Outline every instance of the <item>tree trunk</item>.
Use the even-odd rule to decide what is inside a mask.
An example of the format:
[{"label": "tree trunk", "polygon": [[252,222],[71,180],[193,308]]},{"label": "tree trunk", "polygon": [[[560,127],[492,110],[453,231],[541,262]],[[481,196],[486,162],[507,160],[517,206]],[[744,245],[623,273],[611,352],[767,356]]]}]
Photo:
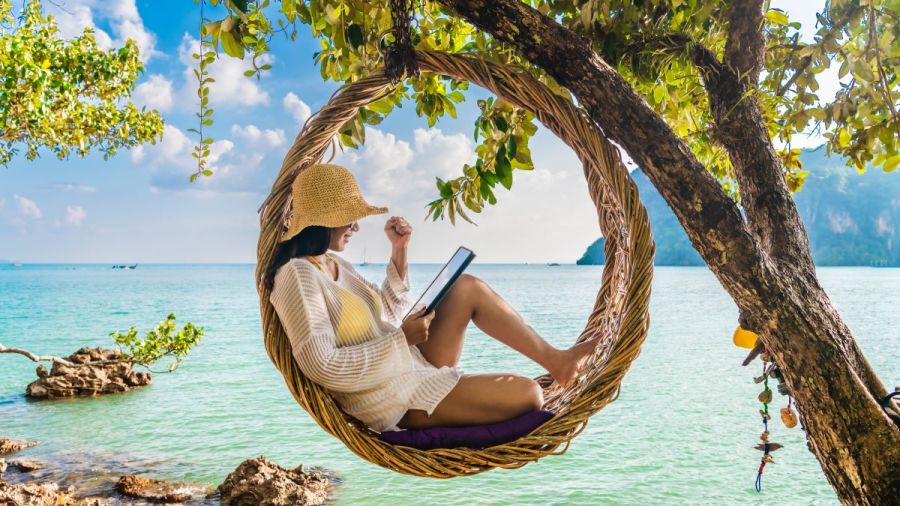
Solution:
[{"label": "tree trunk", "polygon": [[900,430],[886,414],[871,394],[864,378],[873,373],[867,363],[854,365],[853,355],[862,357],[850,330],[841,319],[817,281],[805,273],[788,272],[781,272],[778,280],[767,291],[768,302],[759,307],[750,308],[736,300],[742,314],[762,315],[743,323],[758,330],[775,362],[781,367],[785,381],[799,411],[810,449],[819,461],[827,478],[842,502],[846,504],[896,504],[900,490]]},{"label": "tree trunk", "polygon": [[[741,191],[750,194],[747,226],[740,211],[684,143],[615,70],[594,53],[589,42],[518,0],[443,0],[444,4],[480,29],[511,46],[570,90],[607,137],[619,144],[644,171],[677,216],[693,244],[740,310],[742,325],[757,332],[783,372],[807,433],[808,444],[841,501],[848,504],[896,504],[900,490],[900,430],[877,403],[887,393],[817,280],[803,228],[780,174],[780,167],[764,130],[755,100],[743,104],[736,116],[720,114],[728,108],[716,109],[740,96],[737,78],[726,75],[729,67],[715,60],[708,51],[695,54],[713,103],[717,91],[722,101],[712,106],[725,144],[740,176]],[[738,45],[732,45],[733,66],[751,68],[757,56],[747,58]],[[736,37],[752,37],[745,26],[736,28]],[[759,5],[755,3],[747,8],[749,13]]]}]

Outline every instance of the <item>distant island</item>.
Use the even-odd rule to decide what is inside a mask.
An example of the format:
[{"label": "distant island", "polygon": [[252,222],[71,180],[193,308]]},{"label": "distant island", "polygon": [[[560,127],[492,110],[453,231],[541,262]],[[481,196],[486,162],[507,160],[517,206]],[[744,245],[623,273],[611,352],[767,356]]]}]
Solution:
[{"label": "distant island", "polygon": [[[805,170],[810,171],[802,190],[793,195],[807,231],[815,263],[820,266],[900,266],[900,247],[897,230],[900,225],[900,174],[886,173],[879,168],[869,168],[864,175],[846,166],[840,157],[827,157],[825,146],[810,150],[804,150],[800,157]],[[655,265],[688,266],[700,266],[705,265],[671,210],[646,176],[638,168],[632,174],[648,213],[656,245]],[[583,265],[598,265],[604,262],[604,239],[600,238],[592,243],[576,264]]]}]

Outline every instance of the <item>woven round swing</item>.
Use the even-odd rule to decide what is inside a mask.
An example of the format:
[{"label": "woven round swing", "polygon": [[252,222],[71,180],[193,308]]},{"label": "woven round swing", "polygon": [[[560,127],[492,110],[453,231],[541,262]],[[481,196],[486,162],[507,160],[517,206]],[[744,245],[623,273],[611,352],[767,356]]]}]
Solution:
[{"label": "woven round swing", "polygon": [[600,228],[605,239],[605,261],[601,285],[588,320],[576,343],[597,336],[601,339],[581,376],[564,389],[554,384],[548,374],[535,378],[544,389],[545,409],[556,412],[556,416],[527,435],[513,442],[484,449],[465,448],[422,450],[385,443],[362,422],[343,412],[327,391],[304,376],[292,356],[290,343],[269,298],[262,276],[290,219],[292,181],[303,169],[321,161],[341,126],[354,117],[360,107],[378,100],[395,88],[383,71],[344,86],[305,125],[288,152],[270,194],[260,208],[261,231],[256,272],[266,350],[297,401],[325,431],[341,440],[350,450],[366,460],[403,474],[443,478],[476,474],[494,468],[516,468],[548,455],[564,454],[571,440],[585,428],[589,417],[617,398],[621,381],[640,350],[648,330],[648,310],[654,249],[647,216],[634,183],[615,149],[581,111],[523,70],[464,55],[419,51],[416,55],[418,69],[475,83],[516,106],[532,111],[539,121],[575,150],[582,162],[589,193],[597,209]]}]

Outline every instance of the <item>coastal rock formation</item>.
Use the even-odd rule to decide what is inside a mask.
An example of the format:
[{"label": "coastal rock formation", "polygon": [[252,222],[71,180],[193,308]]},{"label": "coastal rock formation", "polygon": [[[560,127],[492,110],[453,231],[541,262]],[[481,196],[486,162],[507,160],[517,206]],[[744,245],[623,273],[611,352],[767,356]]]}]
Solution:
[{"label": "coastal rock formation", "polygon": [[65,359],[74,364],[88,364],[84,365],[67,366],[55,361],[49,373],[43,365],[38,366],[37,371],[38,379],[27,386],[26,395],[33,398],[54,398],[78,396],[90,396],[103,394],[127,392],[137,387],[151,383],[151,373],[135,371],[132,362],[118,361],[124,357],[118,350],[84,347]]},{"label": "coastal rock formation", "polygon": [[29,447],[35,446],[40,443],[37,441],[26,441],[0,438],[0,455],[4,455],[17,452]]},{"label": "coastal rock formation", "polygon": [[107,499],[91,498],[79,499],[74,496],[71,487],[62,491],[56,483],[34,483],[11,485],[0,481],[0,505],[31,506],[105,506],[111,503]]},{"label": "coastal rock formation", "polygon": [[27,473],[32,472],[36,470],[42,469],[46,465],[44,463],[39,461],[28,459],[19,459],[15,460],[12,460],[7,463],[9,467],[14,467],[20,472]]},{"label": "coastal rock formation", "polygon": [[233,506],[258,506],[317,505],[324,504],[332,487],[329,477],[319,470],[304,471],[302,464],[294,469],[288,469],[271,462],[263,456],[257,458],[245,460],[232,472],[218,488],[221,502]]},{"label": "coastal rock formation", "polygon": [[126,496],[158,502],[169,503],[184,502],[196,497],[202,497],[212,492],[211,486],[185,482],[169,483],[164,481],[150,479],[134,475],[125,475],[118,479],[115,487],[116,491]]}]

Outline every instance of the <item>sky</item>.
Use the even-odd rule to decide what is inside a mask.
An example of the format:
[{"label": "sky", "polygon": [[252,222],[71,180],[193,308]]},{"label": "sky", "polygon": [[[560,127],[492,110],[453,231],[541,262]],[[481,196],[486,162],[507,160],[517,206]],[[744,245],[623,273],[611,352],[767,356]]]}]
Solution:
[{"label": "sky", "polygon": [[[0,172],[0,260],[27,262],[104,263],[233,263],[254,262],[259,228],[257,209],[268,193],[286,152],[308,115],[325,104],[339,84],[322,81],[312,56],[319,46],[302,25],[295,43],[275,38],[268,59],[273,68],[259,80],[242,76],[249,62],[224,57],[212,66],[211,105],[215,110],[211,164],[216,175],[190,183],[187,178],[196,169],[190,153],[196,139],[187,129],[195,126],[195,86],[191,53],[197,49],[198,7],[188,0],[45,0],[45,9],[56,17],[62,36],[74,37],[86,26],[95,27],[97,41],[105,47],[120,47],[127,38],[136,40],[146,67],[132,96],[136,103],[160,111],[166,123],[162,142],[121,152],[106,162],[99,154],[59,161],[48,154],[32,162],[20,157]],[[341,255],[351,261],[387,262],[391,249],[382,227],[390,216],[402,216],[414,227],[408,257],[411,263],[444,263],[460,245],[473,249],[479,263],[574,262],[600,234],[596,210],[592,205],[579,161],[565,145],[542,127],[531,143],[535,170],[515,172],[512,189],[495,186],[498,204],[468,215],[478,224],[426,219],[427,203],[438,197],[434,179],[460,177],[463,164],[474,162],[473,124],[478,112],[474,99],[487,94],[479,89],[460,107],[458,119],[446,118],[430,129],[409,103],[378,126],[368,128],[364,148],[339,152],[334,161],[351,169],[368,203],[389,208],[388,214],[365,217]],[[825,2],[772,1],[772,6],[786,10],[811,33],[816,14]],[[821,78],[820,98],[832,95],[838,86],[835,74]],[[794,146],[818,145],[821,138],[794,141]]]}]

